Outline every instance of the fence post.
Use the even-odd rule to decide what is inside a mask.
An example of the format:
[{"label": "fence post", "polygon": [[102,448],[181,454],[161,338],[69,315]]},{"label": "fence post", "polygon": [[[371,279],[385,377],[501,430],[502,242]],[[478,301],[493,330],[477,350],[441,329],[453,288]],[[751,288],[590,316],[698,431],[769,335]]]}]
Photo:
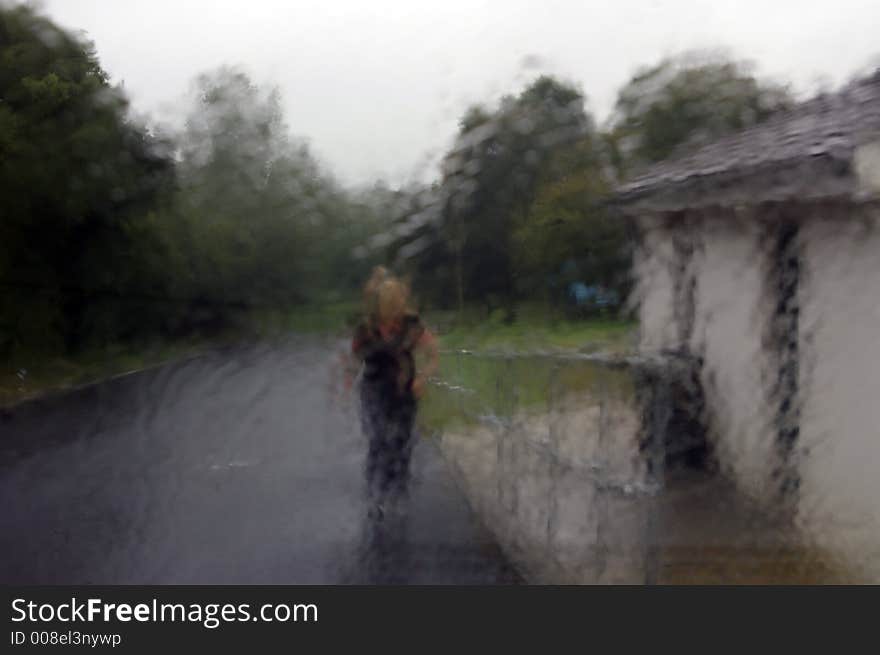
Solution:
[{"label": "fence post", "polygon": [[548,512],[546,526],[547,551],[552,553],[553,539],[558,517],[558,495],[557,480],[559,476],[560,468],[558,460],[560,456],[559,447],[559,435],[556,429],[555,413],[559,400],[559,372],[563,364],[555,362],[550,371],[550,376],[548,380],[547,399],[548,433],[548,466],[550,481],[548,488],[549,497],[547,502]]},{"label": "fence post", "polygon": [[650,368],[641,376],[644,387],[646,406],[643,411],[644,431],[643,450],[647,463],[647,472],[646,479],[651,495],[646,505],[645,528],[645,585],[658,585],[662,564],[660,541],[659,498],[665,487],[666,434],[672,413],[669,389],[670,385],[670,371],[664,369]]},{"label": "fence post", "polygon": [[605,376],[600,374],[594,387],[599,406],[599,410],[597,430],[597,439],[594,452],[594,471],[595,475],[593,482],[595,493],[596,531],[596,583],[600,581],[608,566],[608,548],[605,542],[605,535],[609,519],[608,480],[608,462],[605,450],[607,429],[606,383]]}]

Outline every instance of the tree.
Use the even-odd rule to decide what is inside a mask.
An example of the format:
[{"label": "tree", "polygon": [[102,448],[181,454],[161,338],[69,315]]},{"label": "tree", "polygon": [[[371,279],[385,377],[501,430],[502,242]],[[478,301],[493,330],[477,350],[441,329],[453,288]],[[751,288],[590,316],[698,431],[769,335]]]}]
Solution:
[{"label": "tree", "polygon": [[163,200],[174,176],[167,144],[128,117],[128,102],[120,90],[111,86],[90,44],[64,31],[28,6],[0,7],[0,195],[3,199],[3,220],[0,229],[0,283],[0,350],[8,356],[21,351],[83,347],[90,333],[104,338],[138,328],[139,320],[122,306],[136,276],[125,256],[138,223]]},{"label": "tree", "polygon": [[605,209],[611,185],[605,171],[600,139],[592,134],[555,156],[529,210],[516,220],[512,237],[515,265],[522,295],[534,298],[544,298],[556,305],[564,299],[567,285],[573,282],[584,282],[614,290],[621,294],[625,292],[628,266],[623,223]]},{"label": "tree", "polygon": [[617,98],[609,144],[617,148],[618,164],[626,168],[667,158],[680,147],[713,139],[760,122],[794,104],[788,88],[755,78],[749,64],[720,55],[693,53],[666,60],[640,71],[620,90]]},{"label": "tree", "polygon": [[368,271],[367,263],[354,257],[354,248],[365,240],[377,218],[368,202],[354,198],[322,170],[304,142],[290,136],[277,90],[256,85],[242,70],[225,67],[196,77],[186,126],[179,136],[181,189],[177,205],[179,242],[185,244],[191,264],[188,273],[195,323],[223,325],[232,314],[260,309],[282,310],[307,301],[323,300],[359,285]]},{"label": "tree", "polygon": [[577,89],[543,75],[516,97],[503,97],[494,112],[482,107],[473,107],[463,116],[457,142],[445,161],[441,188],[445,199],[444,216],[444,231],[456,260],[458,287],[462,299],[482,302],[490,312],[494,306],[503,306],[509,319],[513,319],[516,294],[515,270],[511,237],[517,220],[528,214],[542,180],[553,176],[556,156],[592,130],[592,123],[585,111],[583,95]]}]

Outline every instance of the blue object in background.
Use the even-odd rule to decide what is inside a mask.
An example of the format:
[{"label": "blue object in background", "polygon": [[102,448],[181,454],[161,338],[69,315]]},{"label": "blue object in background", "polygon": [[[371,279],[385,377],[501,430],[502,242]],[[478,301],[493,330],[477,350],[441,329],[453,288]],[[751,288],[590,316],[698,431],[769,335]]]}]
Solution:
[{"label": "blue object in background", "polygon": [[588,303],[591,296],[591,292],[590,287],[588,287],[582,282],[574,282],[569,285],[569,294],[576,305],[581,306]]},{"label": "blue object in background", "polygon": [[587,285],[583,282],[570,282],[568,289],[568,294],[576,306],[580,307],[592,304],[597,307],[615,306],[619,301],[618,294],[613,291],[609,291],[597,285]]}]

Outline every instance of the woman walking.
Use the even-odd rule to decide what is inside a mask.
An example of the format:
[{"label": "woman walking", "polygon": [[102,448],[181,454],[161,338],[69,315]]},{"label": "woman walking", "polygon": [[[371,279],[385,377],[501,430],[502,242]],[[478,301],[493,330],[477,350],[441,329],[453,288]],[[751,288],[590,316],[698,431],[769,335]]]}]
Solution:
[{"label": "woman walking", "polygon": [[360,398],[362,425],[369,442],[365,466],[368,498],[376,518],[381,519],[390,502],[395,503],[406,497],[413,440],[413,430],[418,400],[424,392],[427,381],[437,368],[438,354],[435,338],[409,306],[409,291],[405,284],[382,269],[377,269],[365,288],[366,313],[363,320],[356,328],[352,344],[352,354],[363,367],[360,383]]},{"label": "woman walking", "polygon": [[[409,290],[403,282],[377,266],[364,288],[365,313],[355,331],[351,346],[352,362],[360,366],[359,396],[362,427],[368,442],[365,463],[366,493],[368,506],[355,581],[394,584],[407,566],[406,522],[410,462],[414,441],[414,426],[418,400],[424,393],[427,381],[437,368],[438,358],[436,339],[409,306]],[[351,387],[351,375],[345,386]]]}]

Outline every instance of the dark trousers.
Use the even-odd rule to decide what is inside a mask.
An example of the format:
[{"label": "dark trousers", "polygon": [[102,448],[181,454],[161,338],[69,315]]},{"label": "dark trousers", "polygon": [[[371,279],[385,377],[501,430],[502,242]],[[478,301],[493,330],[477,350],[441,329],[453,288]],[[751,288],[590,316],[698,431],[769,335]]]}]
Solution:
[{"label": "dark trousers", "polygon": [[409,394],[403,396],[390,389],[364,382],[361,389],[361,412],[362,426],[368,441],[365,468],[368,507],[358,561],[360,565],[353,579],[365,584],[398,584],[402,582],[408,554],[406,543],[407,527],[407,502],[411,455],[414,443],[413,430],[416,411],[416,400]]},{"label": "dark trousers", "polygon": [[410,461],[413,444],[413,429],[416,410],[416,399],[410,394],[401,394],[382,385],[365,382],[361,389],[361,412],[363,428],[369,442],[365,466],[366,480],[369,498],[373,502],[380,503],[406,496],[410,471]]}]

